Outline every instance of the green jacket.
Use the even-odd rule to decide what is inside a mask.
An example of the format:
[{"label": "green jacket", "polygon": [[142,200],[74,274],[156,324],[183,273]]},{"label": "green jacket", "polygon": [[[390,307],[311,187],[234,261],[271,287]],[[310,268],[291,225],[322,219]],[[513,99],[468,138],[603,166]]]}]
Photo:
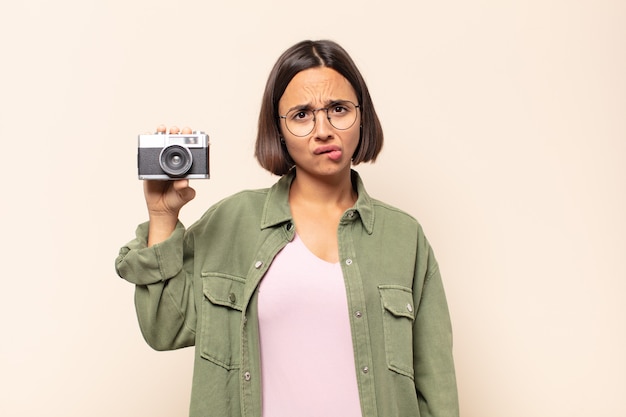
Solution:
[{"label": "green jacket", "polygon": [[[295,236],[287,193],[294,176],[291,172],[269,189],[241,192],[214,205],[187,231],[180,222],[168,240],[147,249],[147,223],[139,226],[134,240],[121,248],[116,264],[117,274],[136,285],[135,304],[141,330],[148,344],[159,351],[196,345],[190,416],[261,417],[261,391],[257,288],[274,257]],[[359,194],[354,208],[345,211],[338,228],[339,256],[347,291],[357,379],[363,417],[458,417],[458,404],[452,350],[451,324],[438,264],[418,222],[404,212],[369,197],[358,174],[353,170],[353,182]]]}]

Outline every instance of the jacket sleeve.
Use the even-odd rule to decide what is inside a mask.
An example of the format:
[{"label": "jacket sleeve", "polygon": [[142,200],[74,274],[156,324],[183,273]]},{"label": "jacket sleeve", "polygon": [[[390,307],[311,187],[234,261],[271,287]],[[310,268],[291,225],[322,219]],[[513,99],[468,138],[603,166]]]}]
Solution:
[{"label": "jacket sleeve", "polygon": [[414,364],[415,380],[421,417],[459,417],[458,397],[452,349],[452,331],[448,307],[438,264],[426,239],[422,236],[420,242],[422,249],[417,261],[417,273],[423,281],[419,299],[414,301],[417,308],[414,324]]},{"label": "jacket sleeve", "polygon": [[179,222],[173,234],[165,241],[147,248],[148,223],[141,224],[136,230],[136,238],[121,248],[115,263],[116,270],[119,276],[135,285],[135,306],[141,331],[147,343],[156,350],[170,350],[194,345],[196,320],[193,290],[193,236],[186,233],[183,225]]}]

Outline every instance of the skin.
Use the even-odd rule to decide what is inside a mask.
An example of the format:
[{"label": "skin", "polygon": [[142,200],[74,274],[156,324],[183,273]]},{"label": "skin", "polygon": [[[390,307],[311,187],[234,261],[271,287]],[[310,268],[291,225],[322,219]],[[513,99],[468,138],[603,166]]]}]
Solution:
[{"label": "skin", "polygon": [[[360,131],[360,112],[353,126],[346,130],[337,130],[330,123],[322,110],[316,114],[316,122],[314,130],[307,137],[297,137],[290,133],[281,118],[281,131],[288,151],[296,166],[296,175],[290,190],[290,205],[297,233],[308,248],[318,257],[329,262],[338,262],[338,252],[337,229],[342,214],[355,203],[357,196],[352,186],[350,170],[352,157],[359,143]],[[348,81],[335,70],[323,66],[302,71],[291,80],[279,102],[279,114],[286,114],[291,108],[306,105],[314,109],[327,106],[331,101],[348,100],[357,103],[356,93]],[[341,156],[337,156],[337,151],[331,154],[318,152],[328,148],[337,149]]]},{"label": "skin", "polygon": [[[351,158],[358,146],[360,134],[360,111],[354,125],[346,130],[337,130],[330,123],[322,110],[316,113],[315,129],[307,137],[297,137],[288,132],[281,118],[281,131],[286,147],[296,166],[296,175],[290,190],[289,201],[297,233],[312,253],[328,262],[338,262],[337,228],[341,217],[346,210],[354,205],[357,195],[351,184]],[[356,93],[348,81],[335,70],[323,66],[302,71],[291,80],[279,102],[279,114],[285,114],[293,107],[305,105],[315,109],[327,106],[331,101],[348,100],[357,103]],[[145,180],[144,191],[150,219],[148,246],[152,246],[168,238],[175,228],[181,208],[195,197],[195,190],[189,186],[189,180],[163,181]],[[170,133],[192,133],[188,126],[181,130],[175,126],[169,128]],[[166,132],[167,128],[161,125],[156,131]],[[334,152],[321,152],[330,149]]]},{"label": "skin", "polygon": [[[189,181],[185,179],[173,181],[166,181],[148,180],[144,181],[144,193],[149,215],[149,228],[148,247],[167,239],[175,229],[179,214],[181,208],[195,197],[195,190],[189,186]],[[188,127],[183,128],[182,132],[178,127],[174,126],[168,131],[172,134],[185,133],[190,133],[193,131]],[[162,125],[157,128],[157,132],[166,132],[167,128]]]}]

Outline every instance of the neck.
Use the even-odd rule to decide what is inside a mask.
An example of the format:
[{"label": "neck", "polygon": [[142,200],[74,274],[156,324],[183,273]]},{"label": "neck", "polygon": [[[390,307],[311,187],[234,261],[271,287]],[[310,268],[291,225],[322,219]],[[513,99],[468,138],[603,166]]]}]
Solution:
[{"label": "neck", "polygon": [[338,206],[345,209],[353,206],[356,201],[357,195],[356,191],[353,189],[350,169],[343,175],[324,178],[314,177],[310,176],[303,172],[296,171],[296,176],[292,183],[290,191],[290,202],[303,202],[323,206]]}]

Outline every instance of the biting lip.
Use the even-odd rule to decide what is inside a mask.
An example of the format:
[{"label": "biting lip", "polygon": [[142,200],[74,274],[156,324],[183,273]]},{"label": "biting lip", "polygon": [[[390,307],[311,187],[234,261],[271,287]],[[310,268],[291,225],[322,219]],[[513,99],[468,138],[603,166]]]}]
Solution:
[{"label": "biting lip", "polygon": [[315,148],[314,153],[316,155],[324,154],[327,153],[335,151],[341,151],[341,147],[334,145],[326,145]]}]

